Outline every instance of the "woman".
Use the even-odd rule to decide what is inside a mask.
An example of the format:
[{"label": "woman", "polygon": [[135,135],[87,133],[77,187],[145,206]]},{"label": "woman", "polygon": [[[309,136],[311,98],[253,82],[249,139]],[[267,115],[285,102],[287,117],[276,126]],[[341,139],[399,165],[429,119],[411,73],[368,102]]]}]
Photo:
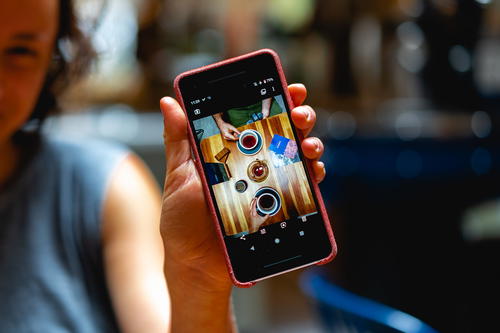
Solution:
[{"label": "woman", "polygon": [[[228,332],[234,330],[230,304],[231,285],[206,206],[199,177],[190,156],[185,115],[175,100],[168,97],[162,99],[160,105],[165,121],[165,140],[167,160],[167,171],[162,200],[148,169],[136,156],[119,147],[97,142],[82,142],[56,140],[39,134],[38,128],[45,115],[54,108],[57,94],[66,81],[68,71],[79,74],[88,62],[89,44],[76,27],[71,0],[0,1],[0,298],[0,332],[107,332],[121,330],[127,332],[166,332],[169,328],[175,332]],[[303,106],[293,110],[292,117],[296,125],[307,134],[314,124],[315,114],[311,108]],[[320,140],[308,138],[302,144],[306,157],[316,160],[323,150]],[[292,85],[289,89],[297,106],[305,100],[306,92],[302,85]],[[324,168],[321,162],[313,161],[318,181],[324,177]],[[59,48],[70,43],[73,57],[70,63]],[[34,121],[36,129],[28,131],[24,125]]]}]

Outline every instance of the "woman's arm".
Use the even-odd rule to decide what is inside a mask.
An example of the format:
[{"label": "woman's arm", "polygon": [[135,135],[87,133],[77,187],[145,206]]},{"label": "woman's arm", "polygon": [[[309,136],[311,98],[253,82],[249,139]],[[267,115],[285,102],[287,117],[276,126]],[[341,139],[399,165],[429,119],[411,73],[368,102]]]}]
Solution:
[{"label": "woman's arm", "polygon": [[159,231],[159,219],[161,208],[160,192],[154,180],[149,171],[138,157],[130,154],[114,171],[109,185],[104,205],[102,236],[105,271],[112,302],[122,332],[167,332],[169,324],[170,308],[169,299],[163,272],[163,245]]},{"label": "woman's arm", "polygon": [[[210,279],[209,268],[204,271],[185,269],[185,263],[177,261],[175,256],[169,256],[164,262],[164,249],[160,231],[161,196],[154,180],[149,171],[138,157],[130,154],[113,173],[104,206],[104,221],[102,233],[106,274],[113,305],[122,332],[146,332],[150,333],[163,332],[181,332],[236,332],[230,303],[231,289],[230,283],[216,286]],[[177,236],[183,239],[189,239],[191,234],[197,231],[191,230],[188,234]],[[176,224],[183,224],[186,219],[175,219]],[[166,286],[165,274],[169,284],[169,293]],[[192,205],[191,210],[200,208]],[[203,221],[204,217],[200,217],[197,221]],[[211,251],[219,252],[217,247]],[[170,298],[173,305],[171,309]]]},{"label": "woman's arm", "polygon": [[272,100],[272,98],[269,98],[262,100],[262,107],[261,111],[264,119],[269,117]]}]

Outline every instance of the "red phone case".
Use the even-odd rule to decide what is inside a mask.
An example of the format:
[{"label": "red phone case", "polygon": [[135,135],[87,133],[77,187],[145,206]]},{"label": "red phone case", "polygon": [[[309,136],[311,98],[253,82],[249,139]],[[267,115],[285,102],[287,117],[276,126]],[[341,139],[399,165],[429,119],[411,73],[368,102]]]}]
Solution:
[{"label": "red phone case", "polygon": [[[257,282],[241,282],[236,279],[224,241],[224,238],[220,223],[217,217],[215,207],[210,195],[209,186],[204,173],[203,168],[199,154],[196,148],[196,143],[192,128],[189,129],[188,134],[198,172],[203,183],[204,194],[207,199],[208,208],[210,212],[217,231],[219,242],[224,252],[226,263],[231,279],[236,286],[245,288],[253,286]],[[290,109],[294,107],[291,97],[288,91],[285,77],[278,54],[274,51],[270,49],[263,49],[202,67],[179,74],[174,81],[174,87],[178,101],[187,115],[185,106],[179,86],[179,81],[184,77],[229,64],[265,53],[272,55],[275,61],[276,65]],[[326,230],[332,246],[332,252],[325,258],[315,264],[322,265],[331,261],[335,256],[337,252],[337,247],[325,207],[317,182],[311,177],[314,191],[318,201],[320,211],[324,221]],[[292,269],[268,276],[258,280],[259,281],[277,275],[312,265],[312,263],[303,266],[292,268]],[[313,174],[309,159],[306,163],[308,173]],[[303,140],[303,134],[298,132],[299,141]]]}]

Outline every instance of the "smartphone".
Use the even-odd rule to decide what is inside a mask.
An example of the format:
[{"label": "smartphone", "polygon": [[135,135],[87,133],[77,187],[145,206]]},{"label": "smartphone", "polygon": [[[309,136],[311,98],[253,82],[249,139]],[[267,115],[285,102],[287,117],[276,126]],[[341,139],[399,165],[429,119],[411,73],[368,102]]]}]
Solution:
[{"label": "smartphone", "polygon": [[327,263],[336,256],[336,245],[319,189],[311,174],[311,169],[300,148],[301,136],[292,123],[290,113],[293,106],[278,55],[272,50],[264,49],[183,73],[176,77],[174,84],[177,96],[188,118],[190,139],[194,158],[204,186],[205,196],[224,250],[231,278],[236,286],[248,287],[260,280],[310,265]]}]

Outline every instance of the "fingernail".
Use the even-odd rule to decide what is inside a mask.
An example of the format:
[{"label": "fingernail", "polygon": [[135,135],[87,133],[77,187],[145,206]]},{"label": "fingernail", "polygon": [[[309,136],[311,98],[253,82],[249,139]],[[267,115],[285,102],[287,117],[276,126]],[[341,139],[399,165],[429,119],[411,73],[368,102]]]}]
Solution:
[{"label": "fingernail", "polygon": [[[168,97],[163,97],[161,100],[162,103],[167,105],[170,106],[176,101],[171,97],[167,96]],[[164,108],[160,107],[161,112],[164,120],[164,125],[166,125],[167,118],[166,111]]]},{"label": "fingernail", "polygon": [[321,144],[319,140],[320,139],[315,139],[314,142],[315,150],[316,152],[320,152],[321,148]]},{"label": "fingernail", "polygon": [[164,108],[162,106],[163,104],[167,104],[169,103],[168,98],[169,97],[163,97],[160,101],[160,110],[163,116],[165,117]]},{"label": "fingernail", "polygon": [[163,98],[164,102],[168,104],[172,104],[176,102],[175,101],[172,97],[168,96],[167,96]]},{"label": "fingernail", "polygon": [[168,106],[168,107],[172,107],[176,102],[174,101],[176,100],[171,97],[167,96],[162,98],[162,102]]},{"label": "fingernail", "polygon": [[321,170],[322,170],[321,174],[320,174],[316,176],[316,179],[319,183],[322,180],[323,176],[323,174],[326,175],[326,171],[324,165],[324,163],[320,161],[318,161],[318,165],[320,169]]},{"label": "fingernail", "polygon": [[302,112],[306,117],[306,120],[309,121],[310,117],[310,113],[307,109],[303,109]]}]

